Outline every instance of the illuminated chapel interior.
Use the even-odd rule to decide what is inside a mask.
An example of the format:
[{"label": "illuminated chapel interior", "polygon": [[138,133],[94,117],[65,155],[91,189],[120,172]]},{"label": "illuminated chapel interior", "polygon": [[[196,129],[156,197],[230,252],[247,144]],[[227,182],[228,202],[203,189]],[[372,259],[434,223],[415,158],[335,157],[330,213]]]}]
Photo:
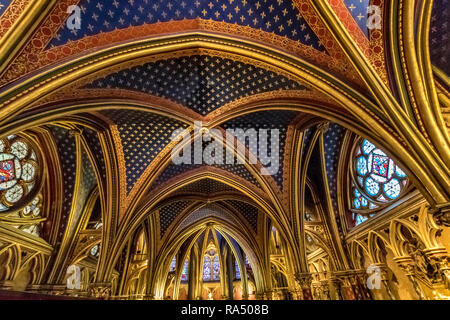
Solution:
[{"label": "illuminated chapel interior", "polygon": [[61,299],[186,300],[450,300],[450,58],[449,1],[445,0],[55,0],[0,0],[0,297]]}]

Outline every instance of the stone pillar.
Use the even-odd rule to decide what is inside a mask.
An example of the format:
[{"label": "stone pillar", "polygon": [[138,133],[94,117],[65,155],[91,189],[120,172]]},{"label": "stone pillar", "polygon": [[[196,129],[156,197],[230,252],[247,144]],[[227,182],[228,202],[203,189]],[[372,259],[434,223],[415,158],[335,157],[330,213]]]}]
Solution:
[{"label": "stone pillar", "polygon": [[198,252],[196,252],[192,247],[190,254],[189,264],[188,271],[188,290],[187,292],[188,300],[193,300],[197,297],[197,293],[199,285],[200,280],[200,276],[198,268],[199,264],[199,258],[202,262],[202,258],[198,256]]},{"label": "stone pillar", "polygon": [[367,286],[367,281],[368,275],[366,271],[364,270],[359,270],[355,271],[355,277],[359,288],[363,296],[364,300],[372,300],[374,299],[371,291]]},{"label": "stone pillar", "polygon": [[266,290],[264,294],[265,300],[273,300],[273,291],[269,290]]},{"label": "stone pillar", "polygon": [[330,285],[328,280],[323,280],[320,282],[321,290],[321,299],[324,300],[331,300],[330,289]]},{"label": "stone pillar", "polygon": [[447,252],[445,248],[433,248],[435,249],[425,250],[424,251],[428,258],[435,271],[435,275],[432,280],[433,284],[433,299],[440,300],[446,300],[450,299],[450,257]]},{"label": "stone pillar", "polygon": [[355,299],[356,300],[365,300],[365,295],[360,285],[358,279],[358,277],[355,272],[354,274],[348,276],[348,280],[351,286]]},{"label": "stone pillar", "polygon": [[303,296],[303,300],[313,300],[312,292],[311,289],[312,277],[310,273],[297,273],[295,276],[296,281],[298,282],[301,288],[302,296]]},{"label": "stone pillar", "polygon": [[420,300],[426,300],[426,298],[417,280],[416,268],[413,260],[408,256],[404,257],[400,257],[394,258],[394,260],[405,273],[408,278],[410,281],[417,295]]},{"label": "stone pillar", "polygon": [[433,217],[435,221],[437,225],[443,225],[447,227],[450,227],[450,204],[448,203],[438,206],[432,210],[429,211],[433,214]]},{"label": "stone pillar", "polygon": [[242,299],[244,300],[248,300],[249,298],[248,282],[247,273],[245,266],[245,264],[242,260],[242,265],[244,266],[243,270],[239,270],[241,271],[241,279],[242,295]]},{"label": "stone pillar", "polygon": [[321,284],[316,282],[312,284],[312,292],[313,300],[322,300],[322,291]]},{"label": "stone pillar", "polygon": [[376,265],[380,268],[381,272],[381,280],[385,288],[386,293],[387,295],[386,299],[392,300],[396,300],[396,297],[392,289],[391,284],[391,279],[389,278],[389,274],[388,272],[389,268],[384,264],[379,264],[381,265]]},{"label": "stone pillar", "polygon": [[351,281],[351,275],[345,274],[340,277],[341,283],[341,292],[346,300],[356,300],[355,294],[353,290],[353,287]]},{"label": "stone pillar", "polygon": [[332,277],[330,280],[331,284],[332,282],[333,292],[336,300],[344,300],[344,298],[342,294],[342,284],[339,278],[336,277]]},{"label": "stone pillar", "polygon": [[225,277],[227,291],[226,294],[228,300],[233,300],[234,296],[234,288],[233,283],[234,275],[235,271],[234,270],[235,262],[234,257],[231,252],[231,248],[228,247],[227,253],[226,253],[224,261],[225,269],[225,273],[223,273]]},{"label": "stone pillar", "polygon": [[450,257],[447,253],[445,248],[435,248],[437,249],[423,250],[439,274],[438,281],[442,283],[447,289],[450,289]]},{"label": "stone pillar", "polygon": [[[367,271],[361,270],[358,272],[361,283],[365,290],[366,294],[370,299],[374,299],[378,298],[384,300],[397,300],[394,290],[391,285],[391,278],[389,275],[389,269],[387,265],[382,263],[370,265]],[[369,268],[372,268],[372,273],[369,272]],[[369,287],[370,283],[374,288]]]}]

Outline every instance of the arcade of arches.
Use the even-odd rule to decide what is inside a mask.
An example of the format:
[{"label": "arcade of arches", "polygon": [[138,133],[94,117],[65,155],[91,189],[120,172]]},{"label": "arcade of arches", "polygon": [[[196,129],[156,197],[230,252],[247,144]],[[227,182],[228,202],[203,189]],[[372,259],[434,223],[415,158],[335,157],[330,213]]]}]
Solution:
[{"label": "arcade of arches", "polygon": [[0,292],[5,295],[16,293],[108,299],[270,299],[289,300],[450,299],[450,87],[449,2],[445,0],[141,0],[0,0]]}]

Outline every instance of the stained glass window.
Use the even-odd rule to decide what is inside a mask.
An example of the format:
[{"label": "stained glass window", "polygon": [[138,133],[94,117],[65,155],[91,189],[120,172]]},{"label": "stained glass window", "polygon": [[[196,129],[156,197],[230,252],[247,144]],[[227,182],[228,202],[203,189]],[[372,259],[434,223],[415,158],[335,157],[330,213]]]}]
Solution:
[{"label": "stained glass window", "polygon": [[216,281],[220,280],[220,268],[219,257],[216,251],[215,245],[211,243],[208,247],[208,248],[204,257],[203,264],[203,275],[202,277],[204,282],[212,281]]},{"label": "stained glass window", "polygon": [[353,215],[353,219],[355,222],[355,224],[356,226],[366,221],[370,218],[374,216],[373,212],[372,214],[364,215],[354,212]]},{"label": "stained glass window", "polygon": [[24,226],[18,226],[19,229],[26,232],[39,237],[41,229],[40,222],[41,215],[42,201],[41,203],[42,195],[40,194],[35,197],[32,201],[21,210],[18,213],[18,216],[22,218],[27,218],[28,221],[31,222],[35,219],[36,223],[30,225],[28,224]]},{"label": "stained glass window", "polygon": [[176,257],[173,257],[172,262],[170,268],[170,272],[172,272],[176,270]]},{"label": "stained glass window", "polygon": [[405,173],[391,157],[366,139],[361,139],[355,146],[352,175],[351,205],[353,212],[353,219],[357,225],[365,221],[373,215],[373,211],[378,210],[400,197],[408,185],[408,179]]},{"label": "stained glass window", "polygon": [[355,165],[356,185],[360,192],[364,194],[371,200],[377,202],[385,203],[398,198],[402,192],[408,181],[406,175],[398,165],[384,152],[366,139],[363,139],[356,149],[355,160]]},{"label": "stained glass window", "polygon": [[[13,210],[22,209],[35,198],[38,191],[36,186],[40,176],[41,161],[32,145],[26,138],[16,135],[11,135],[6,138],[0,139],[0,213],[5,213]],[[33,213],[34,217],[39,215],[38,210],[41,210],[35,208]]]},{"label": "stained glass window", "polygon": [[251,275],[253,274],[252,267],[247,256],[245,256],[245,263],[246,267],[247,275]]},{"label": "stained glass window", "polygon": [[203,281],[210,281],[211,279],[211,262],[209,254],[204,257],[203,272]]},{"label": "stained glass window", "polygon": [[238,263],[237,262],[236,260],[235,262],[235,266],[236,278],[237,280],[241,279],[241,277]]},{"label": "stained glass window", "polygon": [[181,277],[181,281],[187,281],[188,279],[188,274],[189,262],[190,261],[186,260],[184,266]]},{"label": "stained glass window", "polygon": [[213,280],[216,280],[214,281],[220,280],[220,267],[219,258],[217,255],[214,259],[213,264]]},{"label": "stained glass window", "polygon": [[374,209],[379,208],[379,206],[375,204],[366,197],[362,195],[354,185],[353,186],[353,208],[359,210],[370,209]]}]

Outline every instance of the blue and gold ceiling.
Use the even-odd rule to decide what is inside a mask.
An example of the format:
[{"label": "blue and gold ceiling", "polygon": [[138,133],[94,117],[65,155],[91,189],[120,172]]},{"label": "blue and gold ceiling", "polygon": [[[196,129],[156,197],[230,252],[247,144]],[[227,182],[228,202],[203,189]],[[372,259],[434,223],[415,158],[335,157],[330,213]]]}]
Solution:
[{"label": "blue and gold ceiling", "polygon": [[324,135],[324,152],[325,162],[327,174],[327,180],[333,207],[335,213],[339,212],[337,200],[338,198],[337,183],[338,185],[338,168],[339,160],[341,156],[341,149],[343,140],[346,133],[346,129],[338,124],[331,123],[328,129]]},{"label": "blue and gold ceiling", "polygon": [[450,75],[450,22],[449,24],[450,16],[450,0],[434,0],[430,24],[430,30],[429,41],[431,62],[447,74]]},{"label": "blue and gold ceiling", "polygon": [[126,171],[126,189],[129,194],[134,185],[151,162],[171,141],[171,135],[174,130],[181,128],[187,128],[186,124],[170,118],[146,112],[127,110],[109,110],[102,113],[113,121],[117,126],[122,146]]},{"label": "blue and gold ceiling", "polygon": [[[75,136],[68,129],[57,126],[50,126],[50,131],[53,135],[59,156],[62,171],[63,191],[63,198],[59,200],[62,204],[62,212],[57,240],[57,245],[61,241],[64,234],[74,232],[81,218],[87,199],[97,184],[97,179],[90,158],[81,143],[78,150]],[[69,216],[72,217],[69,224]]]},{"label": "blue and gold ceiling", "polygon": [[82,13],[82,26],[80,30],[72,30],[62,27],[51,42],[49,46],[57,46],[89,36],[129,27],[161,22],[178,21],[188,19],[198,19],[211,20],[250,27],[292,39],[319,50],[324,51],[323,46],[295,6],[292,1],[272,0],[197,0],[193,1],[185,0],[114,0],[108,5],[101,1],[89,0],[83,0],[79,3]]},{"label": "blue and gold ceiling", "polygon": [[[180,175],[198,168],[203,167],[207,168],[207,165],[195,164],[180,164],[182,165],[169,164],[153,183],[152,187],[156,188],[172,178],[180,176]],[[246,180],[256,187],[261,188],[260,184],[244,165],[238,164],[234,165],[228,164],[221,165],[213,165],[210,167],[216,167],[222,169],[231,173]]]},{"label": "blue and gold ceiling", "polygon": [[101,145],[99,139],[98,135],[95,131],[88,128],[84,128],[83,130],[83,134],[87,144],[95,160],[100,171],[100,175],[101,175],[103,181],[106,181],[106,171],[105,162]]},{"label": "blue and gold ceiling", "polygon": [[[285,147],[289,123],[290,124],[299,113],[292,111],[273,110],[271,111],[261,111],[238,117],[226,122],[222,126],[226,129],[237,129],[237,128],[245,130],[253,128],[254,130],[266,129],[270,130],[275,129],[279,129],[279,150],[271,150],[271,143],[270,132],[268,136],[267,147],[269,157],[274,152],[279,152],[279,169],[272,177],[280,188],[281,190],[283,186],[283,168]],[[257,145],[252,147],[257,150]],[[241,141],[241,143],[245,143],[245,141]],[[247,147],[251,147],[247,145]]]},{"label": "blue and gold ceiling", "polygon": [[159,210],[160,220],[160,234],[161,238],[163,237],[165,233],[168,228],[180,213],[184,210],[191,204],[192,204],[192,201],[176,201],[174,202],[169,204],[163,207]]},{"label": "blue and gold ceiling", "polygon": [[62,214],[60,223],[58,236],[57,237],[59,243],[63,236],[71,210],[75,187],[77,164],[77,153],[75,139],[72,135],[69,134],[69,130],[56,126],[51,126],[50,129],[54,137],[60,159],[62,171],[63,191],[63,199],[61,199],[62,205]]},{"label": "blue and gold ceiling", "polygon": [[190,193],[204,195],[211,195],[215,193],[229,192],[236,191],[236,189],[221,182],[211,179],[204,179],[197,181],[183,187],[177,190],[177,193]]},{"label": "blue and gold ceiling", "polygon": [[345,5],[360,28],[368,38],[369,35],[369,31],[367,27],[368,13],[369,0],[344,0]]},{"label": "blue and gold ceiling", "polygon": [[204,116],[224,105],[237,99],[265,92],[279,90],[302,90],[307,89],[296,82],[276,73],[248,64],[223,58],[204,55],[195,55],[163,60],[138,66],[115,73],[94,81],[85,87],[89,88],[122,89],[136,91],[169,99],[185,106]]},{"label": "blue and gold ceiling", "polygon": [[318,126],[314,125],[305,129],[303,135],[302,159],[302,163],[305,163],[308,152],[311,146],[314,135]]},{"label": "blue and gold ceiling", "polygon": [[228,200],[230,201],[225,201],[225,202],[230,204],[234,209],[243,215],[250,225],[255,232],[256,233],[257,233],[258,213],[258,209],[252,205],[249,204],[245,202],[236,200]]},{"label": "blue and gold ceiling", "polygon": [[0,17],[8,7],[12,0],[0,0]]}]

